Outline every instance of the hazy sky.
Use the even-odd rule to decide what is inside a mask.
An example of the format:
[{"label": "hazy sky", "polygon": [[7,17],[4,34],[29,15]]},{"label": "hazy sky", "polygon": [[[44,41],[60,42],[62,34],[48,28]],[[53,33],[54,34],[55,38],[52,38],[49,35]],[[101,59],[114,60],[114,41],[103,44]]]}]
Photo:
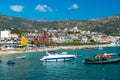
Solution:
[{"label": "hazy sky", "polygon": [[57,20],[85,20],[95,18],[100,18],[117,14],[120,14],[120,0],[0,0],[0,14],[2,14],[10,16],[20,17],[32,19],[40,19]]}]

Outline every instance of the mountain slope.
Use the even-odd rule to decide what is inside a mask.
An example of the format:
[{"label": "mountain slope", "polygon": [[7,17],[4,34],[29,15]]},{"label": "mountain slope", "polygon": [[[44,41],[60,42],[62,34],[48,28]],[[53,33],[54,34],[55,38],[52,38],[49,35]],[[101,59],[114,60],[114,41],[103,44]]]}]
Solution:
[{"label": "mountain slope", "polygon": [[78,27],[79,29],[86,30],[101,32],[102,32],[108,35],[120,35],[120,15],[117,15],[104,18],[96,19],[94,19],[86,21],[81,21],[83,20],[79,21],[74,20],[60,21],[40,21],[30,20],[22,18],[13,17],[2,15],[0,15],[0,30],[8,29],[12,30],[12,32],[16,33],[20,33],[28,31],[32,31],[36,29],[39,30],[41,30],[43,28],[50,28],[48,29],[53,28],[55,29],[60,28],[65,28],[65,27],[69,28]]}]

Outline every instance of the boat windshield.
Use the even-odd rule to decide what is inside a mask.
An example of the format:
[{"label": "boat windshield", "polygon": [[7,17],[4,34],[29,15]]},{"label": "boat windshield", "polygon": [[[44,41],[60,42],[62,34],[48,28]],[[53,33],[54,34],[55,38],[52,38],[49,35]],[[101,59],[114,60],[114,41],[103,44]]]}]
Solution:
[{"label": "boat windshield", "polygon": [[63,52],[60,54],[67,54],[67,52]]}]

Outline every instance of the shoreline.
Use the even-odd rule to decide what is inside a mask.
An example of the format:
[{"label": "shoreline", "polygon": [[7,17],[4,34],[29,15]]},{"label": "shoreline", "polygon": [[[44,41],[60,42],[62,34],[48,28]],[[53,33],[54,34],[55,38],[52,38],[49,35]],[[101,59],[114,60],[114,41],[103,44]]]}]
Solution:
[{"label": "shoreline", "polygon": [[[48,50],[55,50],[66,49],[64,50],[70,49],[74,49],[72,50],[78,49],[82,49],[88,47],[96,48],[97,47],[115,47],[120,46],[120,45],[113,45],[115,46],[111,45],[107,44],[108,45],[104,44],[106,45],[86,45],[72,46],[60,46],[56,47],[56,46],[46,48]],[[24,51],[18,50],[0,50],[0,56],[4,55],[15,54],[21,54],[33,52],[40,52],[45,51],[45,48],[44,47],[40,48],[36,48],[29,50]]]}]

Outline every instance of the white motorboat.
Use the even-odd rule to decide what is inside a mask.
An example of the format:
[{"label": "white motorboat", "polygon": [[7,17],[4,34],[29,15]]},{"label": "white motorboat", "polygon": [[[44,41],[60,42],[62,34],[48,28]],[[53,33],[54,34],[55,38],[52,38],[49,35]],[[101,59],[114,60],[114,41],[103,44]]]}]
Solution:
[{"label": "white motorboat", "polygon": [[50,61],[57,61],[55,62],[60,61],[65,61],[72,60],[77,57],[75,56],[77,55],[67,54],[67,52],[63,52],[60,54],[55,53],[54,51],[51,53],[50,53],[46,51],[47,56],[42,57],[40,60],[41,61],[47,61],[45,62]]},{"label": "white motorboat", "polygon": [[25,56],[20,56],[16,57],[16,59],[25,59],[27,57]]}]

